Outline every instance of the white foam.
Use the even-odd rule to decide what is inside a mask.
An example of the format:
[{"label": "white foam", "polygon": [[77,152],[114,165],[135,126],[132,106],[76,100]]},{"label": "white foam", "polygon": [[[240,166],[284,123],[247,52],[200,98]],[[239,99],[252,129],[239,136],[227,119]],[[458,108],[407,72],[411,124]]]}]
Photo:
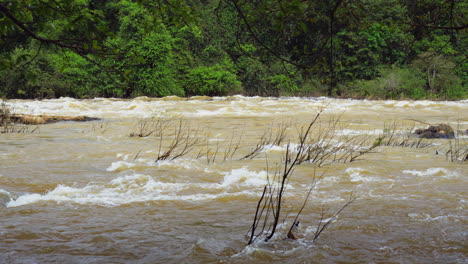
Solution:
[{"label": "white foam", "polygon": [[[54,189],[44,194],[32,193],[22,195],[15,199],[10,198],[5,201],[7,207],[14,207],[43,202],[54,202],[59,203],[68,202],[91,205],[116,206],[137,202],[156,201],[192,201],[211,200],[228,196],[256,196],[260,195],[256,186],[266,184],[266,172],[251,172],[244,168],[230,171],[226,174],[222,183],[197,183],[189,182],[177,183],[157,181],[150,176],[141,174],[134,174],[118,177],[106,183],[92,182],[85,186],[80,188],[63,185],[59,185]],[[238,190],[230,187],[242,185],[243,188]]]},{"label": "white foam", "polygon": [[126,161],[127,159],[128,161],[129,154],[119,153],[115,156],[118,158],[121,158]]},{"label": "white foam", "polygon": [[[91,183],[82,188],[77,188],[63,185],[59,185],[53,190],[45,194],[26,194],[12,200],[7,203],[7,207],[15,207],[45,201],[51,201],[60,203],[65,202],[72,202],[80,204],[87,204],[109,206],[115,206],[137,202],[164,200],[194,201],[212,199],[228,195],[237,195],[235,194],[226,193],[219,188],[219,184],[211,184],[201,183],[197,184],[189,183],[173,183],[157,182],[150,176],[138,174],[134,174],[117,178],[106,184],[100,183]],[[191,188],[195,188],[198,190],[204,190],[218,188],[219,192],[214,194],[206,192],[202,192],[191,194],[180,193]]]},{"label": "white foam", "polygon": [[118,172],[126,170],[131,169],[137,166],[153,166],[161,168],[167,168],[180,169],[210,171],[206,167],[206,165],[202,163],[197,159],[184,158],[180,158],[176,160],[160,160],[155,162],[153,159],[141,158],[136,159],[131,162],[127,161],[128,159],[128,155],[125,155],[121,153],[116,156],[124,160],[114,162],[105,170],[110,171],[116,171]]},{"label": "white foam", "polygon": [[121,171],[129,169],[135,166],[135,165],[136,164],[125,161],[116,161],[118,162],[114,162],[105,170],[110,171]]},{"label": "white foam", "polygon": [[424,222],[439,222],[444,223],[453,222],[457,223],[466,220],[466,217],[462,215],[451,215],[431,216],[430,214],[424,213],[409,213],[408,215],[412,220]]},{"label": "white foam", "polygon": [[100,142],[111,142],[111,139],[107,137],[101,136],[96,136],[96,140]]},{"label": "white foam", "polygon": [[369,130],[359,130],[347,129],[337,130],[336,133],[338,135],[346,136],[361,135],[379,135],[383,133],[383,130],[381,129]]},{"label": "white foam", "polygon": [[143,97],[127,100],[98,98],[92,99],[81,99],[65,98],[42,100],[9,100],[8,105],[12,106],[17,113],[35,114],[66,115],[72,116],[83,115],[104,118],[141,118],[164,114],[192,117],[197,116],[222,116],[245,117],[271,116],[288,112],[298,114],[309,114],[327,105],[327,112],[337,112],[357,110],[364,111],[368,110],[372,112],[379,111],[382,107],[402,109],[399,111],[416,111],[423,107],[424,111],[439,112],[453,111],[458,112],[466,108],[467,104],[466,100],[462,101],[377,101],[342,99],[334,99],[325,97],[313,98],[286,97],[282,98],[255,97],[235,96],[233,97],[217,97],[207,101],[193,100],[176,100],[164,98],[160,99]]},{"label": "white foam", "polygon": [[[181,159],[173,160],[160,160],[155,163],[156,166],[161,167],[165,167],[177,169],[182,169],[193,170],[198,169],[196,170],[201,170],[206,167],[201,164],[200,165],[200,160],[195,159],[183,158],[179,158]],[[151,163],[153,162],[149,162],[148,165]]]},{"label": "white foam", "polygon": [[239,169],[235,169],[225,174],[224,179],[221,185],[224,186],[238,185],[240,184],[250,186],[264,186],[267,182],[267,171],[254,172],[250,171],[245,167]]},{"label": "white foam", "polygon": [[264,145],[263,148],[264,151],[268,151],[269,153],[269,151],[278,152],[282,152],[286,150],[286,146],[281,146],[270,144],[268,145]]},{"label": "white foam", "polygon": [[424,171],[412,170],[404,170],[403,173],[411,174],[417,176],[421,177],[426,176],[446,176],[455,175],[455,174],[444,168],[428,168],[428,169]]},{"label": "white foam", "polygon": [[354,182],[368,182],[375,181],[375,179],[371,177],[366,176],[362,175],[368,171],[362,168],[357,167],[355,168],[347,168],[345,171],[345,173],[349,175],[351,181]]},{"label": "white foam", "polygon": [[18,197],[16,200],[12,200],[5,205],[8,207],[13,207],[22,206],[28,204],[34,203],[39,201],[43,197],[39,194],[28,194]]}]

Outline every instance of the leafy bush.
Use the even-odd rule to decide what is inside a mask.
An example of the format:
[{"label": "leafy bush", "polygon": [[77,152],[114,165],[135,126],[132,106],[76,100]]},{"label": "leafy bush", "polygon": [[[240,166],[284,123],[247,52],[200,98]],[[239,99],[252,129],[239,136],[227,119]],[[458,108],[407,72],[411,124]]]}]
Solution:
[{"label": "leafy bush", "polygon": [[349,84],[349,91],[347,91],[346,96],[379,98],[392,99],[402,99],[404,98],[419,99],[427,98],[429,94],[424,89],[425,81],[421,73],[414,69],[409,68],[387,67],[381,67],[379,70],[381,76],[371,80],[357,80]]},{"label": "leafy bush", "polygon": [[427,93],[424,89],[424,79],[419,72],[412,69],[391,67],[392,68],[384,68],[380,70],[382,76],[379,79],[379,84],[385,92],[385,98],[389,98],[398,99],[402,98],[421,99],[427,97]]},{"label": "leafy bush", "polygon": [[452,98],[454,99],[466,97],[467,93],[466,87],[463,87],[462,81],[460,77],[456,75],[456,65],[449,57],[433,52],[426,52],[418,55],[418,56],[413,62],[412,66],[420,71],[424,75],[425,81],[425,88],[431,95],[443,98]]},{"label": "leafy bush", "polygon": [[277,91],[273,91],[269,89],[268,82],[268,73],[266,65],[257,60],[246,56],[242,56],[237,62],[236,66],[237,66],[239,74],[239,79],[241,82],[244,90],[246,94],[250,96],[255,95],[265,96],[278,95]]},{"label": "leafy bush", "polygon": [[220,96],[230,94],[241,93],[241,83],[237,80],[237,76],[229,71],[225,70],[218,66],[209,67],[201,66],[190,71],[188,74],[184,84],[185,90],[187,95],[197,95]]},{"label": "leafy bush", "polygon": [[60,53],[51,56],[51,63],[57,71],[60,71],[62,80],[72,88],[72,91],[66,95],[80,98],[88,97],[105,96],[101,88],[106,86],[106,81],[108,78],[100,68],[76,54],[71,52],[66,52]]},{"label": "leafy bush", "polygon": [[125,56],[119,65],[119,69],[126,73],[126,79],[132,96],[138,96],[142,95],[151,96],[165,96],[172,95],[183,96],[184,92],[177,81],[174,57],[172,52],[173,48],[173,37],[165,30],[161,28],[158,32],[154,31],[145,35],[141,40],[135,39],[129,41],[125,49]]},{"label": "leafy bush", "polygon": [[296,93],[299,89],[296,83],[289,77],[283,74],[277,74],[279,75],[275,75],[268,78],[269,82],[270,89],[277,91],[282,95],[292,95]]}]

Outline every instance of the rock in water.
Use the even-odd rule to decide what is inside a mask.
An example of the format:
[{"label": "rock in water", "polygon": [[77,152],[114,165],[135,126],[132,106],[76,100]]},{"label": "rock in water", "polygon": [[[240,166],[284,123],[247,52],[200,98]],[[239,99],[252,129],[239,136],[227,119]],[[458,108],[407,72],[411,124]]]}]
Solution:
[{"label": "rock in water", "polygon": [[420,138],[429,138],[427,139],[441,138],[450,139],[455,138],[455,134],[453,129],[450,125],[446,124],[440,124],[436,126],[429,126],[429,128],[425,129],[416,129],[415,134]]}]

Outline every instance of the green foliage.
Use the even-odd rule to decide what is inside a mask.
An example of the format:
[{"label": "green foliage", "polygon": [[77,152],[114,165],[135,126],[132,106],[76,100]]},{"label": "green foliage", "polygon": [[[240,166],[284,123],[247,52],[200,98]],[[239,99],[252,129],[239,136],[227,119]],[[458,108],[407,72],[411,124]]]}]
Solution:
[{"label": "green foliage", "polygon": [[11,66],[0,71],[0,97],[15,98],[47,98],[64,96],[70,92],[69,87],[66,82],[62,80],[60,76],[51,65],[51,55],[39,53],[29,49],[18,48],[13,51],[8,58]]},{"label": "green foliage", "polygon": [[240,58],[237,62],[237,66],[239,70],[240,76],[240,80],[243,86],[243,88],[246,94],[251,96],[254,95],[266,96],[279,95],[279,91],[277,90],[269,89],[268,82],[268,70],[266,66],[259,61],[245,56]]},{"label": "green foliage", "polygon": [[427,98],[429,94],[423,89],[425,81],[421,73],[414,70],[414,69],[391,67],[384,67],[379,70],[381,77],[370,80],[358,80],[352,83],[349,91],[348,92],[350,96],[392,99],[403,99],[407,98],[414,99],[422,99]]},{"label": "green foliage", "polygon": [[188,73],[187,78],[184,84],[185,90],[187,95],[197,95],[220,96],[239,93],[241,92],[241,83],[237,80],[237,76],[234,74],[217,66],[209,67],[201,66],[192,70]]},{"label": "green foliage", "polygon": [[381,63],[390,64],[399,63],[403,61],[405,54],[405,47],[411,42],[411,37],[405,34],[400,28],[394,27],[390,27],[386,25],[378,23],[373,23],[370,27],[360,33],[362,37],[366,40],[366,44],[370,51],[378,55],[378,61]]},{"label": "green foliage", "polygon": [[61,77],[61,80],[71,88],[72,92],[66,95],[81,98],[88,98],[100,96],[118,96],[122,94],[109,92],[108,89],[109,77],[99,67],[80,56],[75,53],[69,52],[63,52],[65,53],[55,54],[50,56],[50,64]]},{"label": "green foliage", "polygon": [[117,35],[121,37],[131,39],[137,37],[142,37],[146,32],[150,31],[148,28],[152,23],[153,18],[150,14],[147,9],[137,3],[131,1],[127,1],[117,1],[114,3],[109,3],[108,8],[117,15],[114,19],[118,21]]},{"label": "green foliage", "polygon": [[321,95],[383,98],[444,99],[468,98],[468,66],[465,53],[468,42],[465,30],[447,29],[465,24],[467,4],[462,1],[357,0],[343,1],[224,1],[211,0],[203,1],[172,0],[168,1],[132,0],[24,0],[20,1],[0,0],[0,96],[12,98],[42,98],[68,96],[83,98],[100,96],[109,97],[158,96],[223,95],[239,93],[264,96],[299,95]]},{"label": "green foliage", "polygon": [[418,55],[418,56],[413,62],[413,67],[417,69],[424,74],[426,80],[425,85],[426,88],[431,95],[443,98],[462,98],[467,95],[466,88],[463,90],[462,81],[455,73],[456,65],[450,58],[434,52],[426,52]]},{"label": "green foliage", "polygon": [[283,74],[278,74],[280,75],[275,75],[268,78],[269,82],[270,89],[275,90],[279,90],[281,95],[294,95],[299,89],[296,83],[289,77]]},{"label": "green foliage", "polygon": [[398,68],[392,67],[390,68],[385,68],[380,71],[382,76],[379,79],[379,84],[385,93],[385,98],[389,98],[398,99],[402,98],[421,99],[427,97],[427,92],[423,90],[424,80],[421,75],[417,72],[413,70],[405,68]]},{"label": "green foliage", "polygon": [[172,52],[173,39],[171,35],[163,29],[159,32],[152,32],[143,36],[139,41],[137,38],[129,42],[125,49],[127,55],[122,62],[120,67],[127,71],[128,84],[132,89],[132,96],[146,95],[149,96],[163,96],[174,95],[183,96],[185,91],[178,85],[174,65],[174,60]]}]

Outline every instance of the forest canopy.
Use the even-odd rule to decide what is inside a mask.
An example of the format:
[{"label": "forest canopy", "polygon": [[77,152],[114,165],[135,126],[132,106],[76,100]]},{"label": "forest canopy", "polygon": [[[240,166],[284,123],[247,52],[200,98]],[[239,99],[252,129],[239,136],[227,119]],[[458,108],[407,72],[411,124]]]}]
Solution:
[{"label": "forest canopy", "polygon": [[339,0],[311,1],[181,0],[0,0],[0,98],[51,98],[65,96],[80,98],[105,97],[166,96],[170,95],[183,96],[201,95],[218,96],[237,94],[268,96],[316,96],[320,95],[361,98],[399,99],[454,99],[467,98],[467,21],[468,3],[464,0]]}]

